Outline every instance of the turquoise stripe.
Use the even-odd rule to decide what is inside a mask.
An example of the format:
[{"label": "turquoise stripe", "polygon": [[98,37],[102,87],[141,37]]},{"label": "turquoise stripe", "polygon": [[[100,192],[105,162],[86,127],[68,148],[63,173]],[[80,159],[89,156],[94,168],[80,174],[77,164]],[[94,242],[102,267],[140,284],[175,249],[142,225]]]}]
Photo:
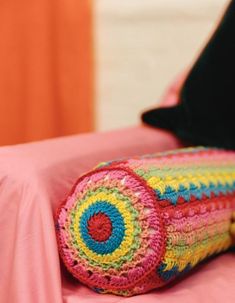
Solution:
[{"label": "turquoise stripe", "polygon": [[159,190],[155,190],[156,195],[159,200],[167,200],[171,202],[172,204],[176,205],[179,197],[183,197],[185,201],[189,201],[192,195],[196,197],[199,201],[204,193],[209,199],[212,193],[216,195],[217,196],[221,194],[230,194],[234,192],[235,190],[235,180],[231,185],[227,183],[225,184],[224,185],[220,183],[216,185],[212,183],[208,186],[202,183],[200,183],[200,187],[199,188],[193,184],[191,182],[190,187],[189,189],[188,189],[182,185],[179,186],[179,190],[177,191],[173,188],[169,186],[166,186],[165,191],[162,195]]}]

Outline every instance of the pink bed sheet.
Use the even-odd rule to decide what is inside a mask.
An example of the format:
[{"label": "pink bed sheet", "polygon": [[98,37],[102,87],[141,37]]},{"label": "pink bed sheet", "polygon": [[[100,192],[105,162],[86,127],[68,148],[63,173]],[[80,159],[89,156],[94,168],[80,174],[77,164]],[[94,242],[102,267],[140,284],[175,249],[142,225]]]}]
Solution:
[{"label": "pink bed sheet", "polygon": [[0,258],[0,303],[57,302],[74,302],[84,297],[79,294],[85,291],[78,286],[72,293],[68,292],[70,284],[66,287],[61,282],[61,274],[55,236],[53,217],[54,211],[67,194],[73,184],[80,174],[90,169],[100,161],[121,157],[153,152],[164,149],[173,148],[177,146],[176,140],[164,133],[142,127],[138,127],[129,129],[107,133],[81,135],[22,145],[0,148],[0,236],[1,241]]},{"label": "pink bed sheet", "polygon": [[60,265],[55,234],[53,215],[59,204],[66,196],[79,175],[89,170],[100,161],[155,152],[179,147],[179,143],[173,136],[165,132],[141,126],[113,132],[81,135],[9,147],[0,147],[0,289],[0,303],[7,303],[105,303],[124,302],[128,303],[147,302],[159,302],[163,303],[178,302],[192,303],[197,302],[235,302],[234,284],[235,280],[235,272],[234,268],[235,254],[227,253],[206,263],[198,270],[180,282],[163,290],[157,290],[144,295],[128,298],[124,298],[111,295],[103,295],[97,294],[70,278]]}]

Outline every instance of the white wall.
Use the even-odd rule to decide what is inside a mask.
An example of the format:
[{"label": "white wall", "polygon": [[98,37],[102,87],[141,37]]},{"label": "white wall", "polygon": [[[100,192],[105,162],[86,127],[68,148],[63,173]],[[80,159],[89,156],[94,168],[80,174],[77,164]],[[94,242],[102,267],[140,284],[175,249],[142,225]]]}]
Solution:
[{"label": "white wall", "polygon": [[205,42],[223,11],[226,0],[95,0],[95,41],[96,81],[97,121],[97,130],[106,130],[136,124],[139,120],[139,113],[145,108],[153,106],[157,103],[165,89],[175,76],[192,62]]}]

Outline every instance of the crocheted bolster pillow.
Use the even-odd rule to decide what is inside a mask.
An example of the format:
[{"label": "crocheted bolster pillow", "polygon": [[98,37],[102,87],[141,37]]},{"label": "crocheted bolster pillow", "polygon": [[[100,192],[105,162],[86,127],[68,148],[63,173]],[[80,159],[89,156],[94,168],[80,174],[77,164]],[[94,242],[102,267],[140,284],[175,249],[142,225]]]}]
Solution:
[{"label": "crocheted bolster pillow", "polygon": [[190,148],[158,154],[104,163],[78,180],[69,196],[58,210],[56,226],[60,255],[68,270],[80,281],[100,293],[111,293],[128,296],[143,293],[151,289],[160,287],[187,272],[201,261],[210,256],[226,250],[233,245],[234,224],[233,219],[235,207],[235,152],[214,149],[196,148]]}]

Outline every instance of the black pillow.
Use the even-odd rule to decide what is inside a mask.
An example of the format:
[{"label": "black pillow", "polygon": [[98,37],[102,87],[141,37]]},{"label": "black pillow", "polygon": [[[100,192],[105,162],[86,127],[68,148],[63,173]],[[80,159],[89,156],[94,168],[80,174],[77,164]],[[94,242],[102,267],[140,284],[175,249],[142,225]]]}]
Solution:
[{"label": "black pillow", "polygon": [[233,0],[228,7],[218,27],[189,73],[182,87],[179,97],[180,102],[177,106],[166,108],[160,108],[151,110],[143,113],[142,120],[146,123],[159,128],[163,128],[172,131],[181,139],[195,145],[204,145],[235,149],[235,1]]}]

